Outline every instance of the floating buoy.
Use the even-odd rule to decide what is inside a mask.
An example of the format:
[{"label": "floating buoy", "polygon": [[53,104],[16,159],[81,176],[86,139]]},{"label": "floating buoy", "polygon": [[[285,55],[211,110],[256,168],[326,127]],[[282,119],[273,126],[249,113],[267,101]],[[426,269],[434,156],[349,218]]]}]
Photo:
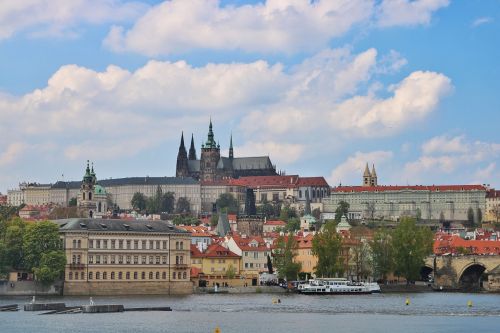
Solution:
[{"label": "floating buoy", "polygon": [[467,303],[468,308],[469,307],[472,307],[473,305],[472,301],[470,299]]},{"label": "floating buoy", "polygon": [[405,305],[408,305],[406,306],[410,305],[410,299],[408,298],[406,298]]},{"label": "floating buoy", "polygon": [[217,326],[214,331],[214,333],[221,333],[221,331],[219,327]]}]

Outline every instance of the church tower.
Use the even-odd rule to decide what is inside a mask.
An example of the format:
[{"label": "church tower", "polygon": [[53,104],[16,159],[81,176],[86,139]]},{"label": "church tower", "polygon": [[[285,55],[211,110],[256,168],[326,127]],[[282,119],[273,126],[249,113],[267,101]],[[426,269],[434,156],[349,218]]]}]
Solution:
[{"label": "church tower", "polygon": [[369,169],[368,164],[369,163],[366,163],[365,172],[364,170],[363,179],[363,187],[367,187],[371,186],[371,182],[372,176]]},{"label": "church tower", "polygon": [[197,160],[196,153],[194,142],[194,138],[192,133],[192,135],[191,142],[189,152],[189,160]]},{"label": "church tower", "polygon": [[201,151],[200,170],[200,181],[213,181],[217,179],[217,165],[220,159],[220,145],[216,144],[214,137],[213,128],[211,120],[210,119],[209,130],[206,143],[202,145]]},{"label": "church tower", "polygon": [[373,163],[372,167],[371,176],[371,186],[378,186],[377,174],[376,173],[375,168]]},{"label": "church tower", "polygon": [[188,163],[187,153],[185,148],[184,141],[183,132],[181,135],[181,140],[177,157],[176,170],[176,177],[187,177],[189,176]]},{"label": "church tower", "polygon": [[229,155],[229,159],[233,160],[232,159],[234,158],[233,145],[232,138],[232,134],[231,132],[230,141]]},{"label": "church tower", "polygon": [[93,165],[91,172],[89,165],[89,161],[87,161],[87,165],[85,173],[81,184],[80,191],[78,198],[78,209],[81,215],[92,218],[94,215],[96,209],[96,205],[93,197],[94,193],[94,188],[96,183],[96,179],[95,174],[93,171]]}]

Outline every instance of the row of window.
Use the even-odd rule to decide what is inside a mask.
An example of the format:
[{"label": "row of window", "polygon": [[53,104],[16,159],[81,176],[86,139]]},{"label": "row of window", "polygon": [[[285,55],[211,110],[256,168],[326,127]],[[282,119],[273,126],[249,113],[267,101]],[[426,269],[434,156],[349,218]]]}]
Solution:
[{"label": "row of window", "polygon": [[[139,280],[139,272],[124,272],[126,273],[120,271],[116,273],[112,271],[109,275],[110,280],[116,280],[114,279],[123,280],[131,280],[133,276],[133,280]],[[89,272],[88,275],[88,279],[92,281],[95,277],[95,280],[108,280],[108,272],[97,272]],[[84,272],[68,272],[68,280],[84,280],[85,277]],[[187,272],[172,272],[172,280],[179,279],[188,279]],[[154,279],[159,280],[160,278],[160,272],[149,272],[148,277],[149,281]],[[140,280],[146,280],[146,272],[140,272]],[[167,273],[162,271],[161,275],[161,279],[166,280],[167,278]]]},{"label": "row of window", "polygon": [[[166,240],[162,241],[158,240],[154,241],[155,240],[116,240],[98,239],[94,240],[90,239],[89,242],[89,248],[92,249],[128,249],[142,250],[149,249],[147,250],[156,249],[168,249],[168,243]],[[182,241],[176,243],[176,250],[183,250],[184,246]],[[75,247],[75,241],[73,241],[73,248],[80,248],[78,242]]]},{"label": "row of window", "polygon": [[267,263],[262,264],[258,263],[255,263],[255,266],[254,263],[245,263],[245,268],[259,268],[264,267],[262,268],[267,268]]},{"label": "row of window", "polygon": [[[259,252],[255,251],[251,252],[253,253],[253,257],[256,259],[259,258]],[[249,252],[245,251],[244,254],[245,257],[248,257],[249,256]],[[267,257],[268,253],[266,252],[265,251],[263,256],[266,257]]]},{"label": "row of window", "polygon": [[[139,256],[123,255],[88,255],[88,264],[108,264],[108,258],[110,264],[140,264],[168,264],[168,256],[162,256],[158,255],[154,256],[141,256],[139,259]],[[73,255],[72,263],[80,264],[80,255]],[[184,256],[176,256],[176,264],[184,264]]]}]

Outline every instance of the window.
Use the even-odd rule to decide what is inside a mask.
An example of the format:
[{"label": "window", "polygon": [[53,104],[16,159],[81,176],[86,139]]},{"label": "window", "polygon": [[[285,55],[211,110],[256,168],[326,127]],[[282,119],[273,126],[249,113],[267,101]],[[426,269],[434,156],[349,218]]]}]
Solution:
[{"label": "window", "polygon": [[167,256],[162,256],[162,264],[167,264]]},{"label": "window", "polygon": [[153,264],[153,259],[154,257],[153,256],[149,256],[149,264]]},{"label": "window", "polygon": [[76,248],[77,246],[77,242],[75,238],[73,241],[73,248]]},{"label": "window", "polygon": [[144,240],[142,240],[142,249],[146,249],[146,241]]},{"label": "window", "polygon": [[134,249],[139,249],[139,242],[140,241],[136,240],[134,242]]},{"label": "window", "polygon": [[245,268],[248,268],[248,263],[245,263]]},{"label": "window", "polygon": [[156,272],[156,279],[160,279],[160,272]]},{"label": "window", "polygon": [[77,243],[77,247],[80,248],[81,248],[81,240],[78,240]]},{"label": "window", "polygon": [[103,264],[107,264],[108,262],[108,257],[109,256],[105,255],[103,257]]},{"label": "window", "polygon": [[131,257],[132,256],[128,255],[126,257],[126,263],[129,264],[131,263]]},{"label": "window", "polygon": [[93,243],[94,245],[93,240],[89,240],[89,248],[93,249],[91,248],[93,248]]},{"label": "window", "polygon": [[145,278],[145,272],[142,272],[141,275],[142,280],[146,279]]},{"label": "window", "polygon": [[100,255],[96,255],[96,264],[100,264],[101,260],[99,259],[101,259]]},{"label": "window", "polygon": [[126,272],[126,279],[129,280],[130,278],[130,272]]},{"label": "window", "polygon": [[167,241],[163,241],[163,249],[167,249]]},{"label": "window", "polygon": [[153,272],[149,272],[149,279],[152,280],[153,278]]},{"label": "window", "polygon": [[100,279],[100,272],[96,272],[96,276],[95,274],[96,280],[98,280]]},{"label": "window", "polygon": [[75,264],[76,262],[76,255],[73,255],[72,258],[72,263]]},{"label": "window", "polygon": [[77,259],[76,263],[79,264],[81,263],[81,255],[77,255]]},{"label": "window", "polygon": [[89,264],[93,264],[94,260],[94,256],[93,255],[89,255],[88,260]]},{"label": "window", "polygon": [[185,272],[183,272],[183,279],[186,279],[187,277],[187,273]]},{"label": "window", "polygon": [[156,256],[156,264],[160,264],[160,256]]},{"label": "window", "polygon": [[[81,280],[84,280],[84,272],[81,272]],[[75,275],[77,274],[76,272]]]},{"label": "window", "polygon": [[96,248],[99,249],[100,249],[101,241],[100,240],[96,240]]},{"label": "window", "polygon": [[118,244],[119,242],[119,249],[123,249],[123,240],[119,240]]},{"label": "window", "polygon": [[145,264],[146,264],[146,259],[147,257],[146,256],[142,256],[141,260],[142,258],[142,262],[140,263]]},{"label": "window", "polygon": [[254,252],[254,259],[258,259],[258,252]]},{"label": "window", "polygon": [[103,272],[103,280],[107,280],[107,272]]},{"label": "window", "polygon": [[176,272],[173,272],[173,277],[171,278],[175,280],[176,278]]},{"label": "window", "polygon": [[153,249],[154,247],[154,243],[151,239],[149,242],[149,249]]},{"label": "window", "polygon": [[134,280],[137,280],[138,278],[138,273],[136,272],[134,272]]},{"label": "window", "polygon": [[73,279],[73,273],[71,272],[69,272],[68,279],[71,280]]},{"label": "window", "polygon": [[176,242],[176,250],[180,249],[179,248],[179,242]]},{"label": "window", "polygon": [[126,241],[127,249],[131,249],[131,241],[129,240]]},{"label": "window", "polygon": [[183,250],[183,242],[180,242],[180,250]]},{"label": "window", "polygon": [[267,193],[261,193],[261,202],[263,202],[267,201]]},{"label": "window", "polygon": [[111,255],[111,259],[110,262],[111,264],[115,264],[115,255]]},{"label": "window", "polygon": [[134,264],[138,264],[138,256],[134,256]]},{"label": "window", "polygon": [[111,272],[111,280],[114,280],[115,278],[115,272]]},{"label": "window", "polygon": [[160,249],[160,241],[156,241],[156,249]]},{"label": "window", "polygon": [[[75,280],[78,280],[78,274],[76,271],[74,275]],[[83,279],[83,272],[82,274],[82,281]]]},{"label": "window", "polygon": [[103,248],[106,249],[108,248],[108,240],[106,239],[107,240],[103,240]]},{"label": "window", "polygon": [[116,241],[115,240],[111,240],[111,249],[115,249],[115,243]]},{"label": "window", "polygon": [[121,264],[123,264],[123,255],[119,255],[118,259],[118,263]]},{"label": "window", "polygon": [[166,279],[166,272],[163,272],[162,275],[162,279]]},{"label": "window", "polygon": [[118,279],[121,280],[122,280],[123,274],[124,273],[120,272],[118,274]]},{"label": "window", "polygon": [[244,255],[247,256],[248,256],[248,252],[245,252]]},{"label": "window", "polygon": [[278,200],[279,202],[279,193],[273,193],[273,201],[277,202]]},{"label": "window", "polygon": [[88,275],[88,279],[91,280],[93,279],[93,272],[89,272]]}]

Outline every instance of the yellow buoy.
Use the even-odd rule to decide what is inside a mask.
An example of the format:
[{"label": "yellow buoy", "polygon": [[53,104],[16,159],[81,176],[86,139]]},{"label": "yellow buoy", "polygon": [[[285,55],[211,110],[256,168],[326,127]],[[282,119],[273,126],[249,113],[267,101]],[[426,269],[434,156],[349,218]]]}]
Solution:
[{"label": "yellow buoy", "polygon": [[473,305],[472,301],[470,299],[467,303],[468,308],[469,307],[472,307]]},{"label": "yellow buoy", "polygon": [[214,333],[221,333],[221,331],[219,327],[217,326],[214,331]]},{"label": "yellow buoy", "polygon": [[406,298],[405,305],[408,305],[406,306],[410,305],[410,299],[408,298]]}]

